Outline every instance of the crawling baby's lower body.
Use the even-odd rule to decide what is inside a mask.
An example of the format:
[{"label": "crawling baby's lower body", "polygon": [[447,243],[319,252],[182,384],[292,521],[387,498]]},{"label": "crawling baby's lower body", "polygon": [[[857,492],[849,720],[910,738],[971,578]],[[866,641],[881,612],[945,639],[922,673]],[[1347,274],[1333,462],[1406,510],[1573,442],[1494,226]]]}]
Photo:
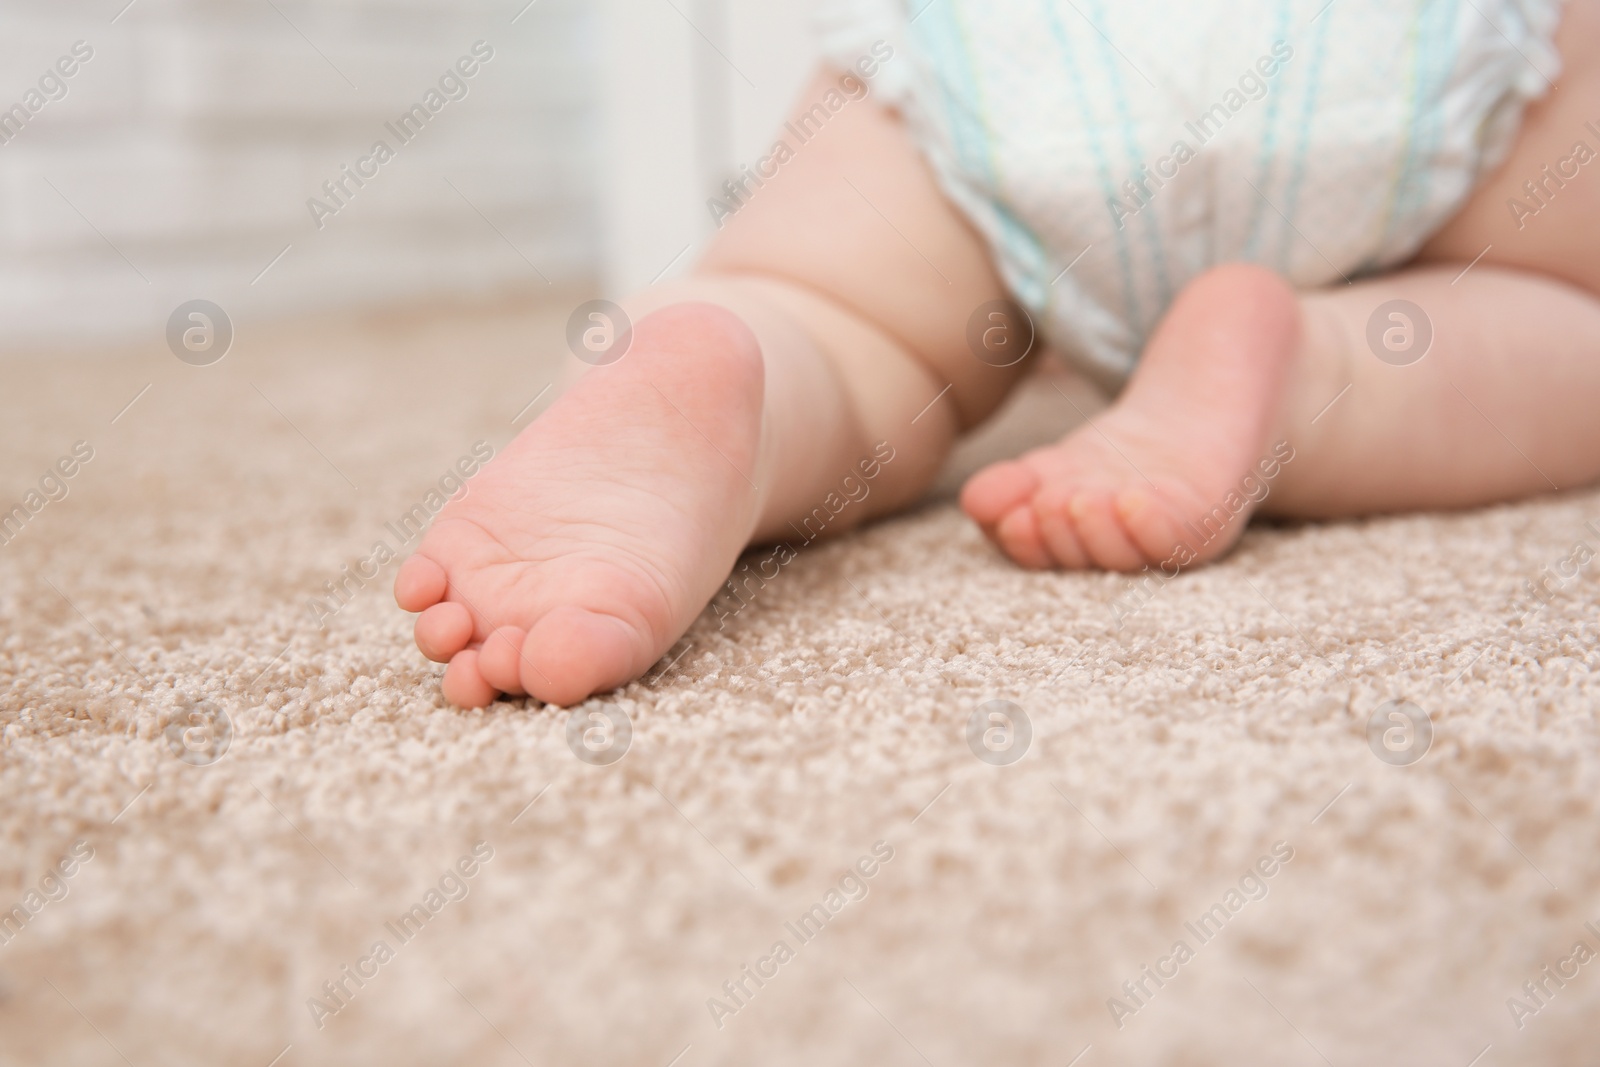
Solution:
[{"label": "crawling baby's lower body", "polygon": [[[642,676],[706,608],[747,546],[832,535],[911,503],[928,487],[958,436],[989,416],[1039,359],[1061,357],[1116,396],[1109,408],[1055,443],[977,472],[963,488],[961,507],[1003,553],[1026,568],[1178,569],[1205,563],[1230,548],[1256,509],[1298,520],[1479,505],[1593,483],[1600,467],[1600,0],[1380,5],[1374,0],[1096,4],[1046,0],[1015,16],[971,0],[919,0],[910,12],[887,0],[831,9],[823,23],[828,65],[801,97],[772,152],[731,180],[711,206],[721,227],[692,273],[623,301],[628,318],[560,394],[440,515],[395,582],[423,654],[444,663],[447,699],[477,707],[506,692],[566,705]],[[872,492],[841,508],[841,478],[871,473]]]}]

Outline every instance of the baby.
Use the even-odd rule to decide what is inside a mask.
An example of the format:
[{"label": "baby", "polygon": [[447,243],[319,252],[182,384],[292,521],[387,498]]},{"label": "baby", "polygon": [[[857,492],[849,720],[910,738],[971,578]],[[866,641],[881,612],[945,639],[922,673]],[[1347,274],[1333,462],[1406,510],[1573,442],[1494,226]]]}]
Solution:
[{"label": "baby", "polygon": [[[394,585],[424,655],[447,664],[442,691],[455,705],[482,706],[502,692],[567,705],[640,677],[690,627],[747,546],[792,538],[849,473],[873,466],[872,492],[831,518],[830,534],[912,503],[931,482],[957,436],[987,418],[1047,348],[1118,391],[1111,409],[1054,444],[977,472],[962,490],[962,508],[1015,563],[1032,568],[1173,569],[1214,559],[1236,540],[1257,501],[1271,515],[1308,519],[1481,505],[1589,483],[1600,474],[1600,38],[1600,0],[1118,0],[880,0],[837,7],[824,18],[826,68],[796,106],[780,149],[740,175],[715,213],[723,225],[694,272],[624,302],[630,327],[439,516]],[[1271,495],[1239,491],[1271,476]]]}]

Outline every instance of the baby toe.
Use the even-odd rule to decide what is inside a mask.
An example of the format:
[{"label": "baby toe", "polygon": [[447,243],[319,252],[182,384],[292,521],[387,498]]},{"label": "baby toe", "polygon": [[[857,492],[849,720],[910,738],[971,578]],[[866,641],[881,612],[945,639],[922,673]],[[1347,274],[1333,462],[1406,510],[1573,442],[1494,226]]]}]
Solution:
[{"label": "baby toe", "polygon": [[461,650],[451,657],[442,682],[442,692],[449,702],[463,708],[481,708],[491,703],[499,691],[483,678],[479,666],[479,652],[474,650]]},{"label": "baby toe", "polygon": [[1086,569],[1093,563],[1077,534],[1069,509],[1073,491],[1046,488],[1034,498],[1032,507],[1041,538],[1059,566],[1068,569]]},{"label": "baby toe", "polygon": [[477,661],[478,669],[484,680],[499,691],[514,695],[520,695],[526,692],[521,679],[521,653],[527,634],[521,627],[505,626],[497,629],[490,634],[479,651]]},{"label": "baby toe", "polygon": [[965,513],[984,528],[993,528],[1013,510],[1026,502],[1038,488],[1040,481],[1038,474],[1025,464],[1014,460],[991,464],[969,478],[961,491],[960,504]]},{"label": "baby toe", "polygon": [[1054,566],[1055,561],[1042,539],[1033,510],[1025,505],[1014,509],[1002,518],[995,532],[995,537],[1001,548],[1019,565],[1033,569],[1047,569]]},{"label": "baby toe", "polygon": [[573,606],[553,609],[529,629],[521,654],[521,677],[524,688],[540,700],[560,706],[572,705],[595,693],[612,689],[639,675],[649,663],[641,664],[643,639],[621,618]]},{"label": "baby toe", "polygon": [[394,595],[397,603],[404,611],[419,612],[439,602],[445,594],[447,583],[447,574],[438,563],[424,556],[412,555],[400,567],[394,583]]},{"label": "baby toe", "polygon": [[1147,559],[1127,534],[1113,508],[1110,494],[1102,492],[1081,492],[1073,497],[1069,509],[1078,536],[1085,550],[1097,565],[1109,570],[1124,571],[1135,571],[1146,565]]},{"label": "baby toe", "polygon": [[1170,558],[1184,540],[1179,526],[1166,504],[1151,491],[1142,487],[1134,487],[1119,493],[1114,503],[1114,510],[1129,538],[1148,560],[1164,561]]},{"label": "baby toe", "polygon": [[454,602],[443,602],[429,607],[419,615],[414,630],[415,643],[426,657],[437,662],[446,662],[465,647],[472,635],[473,625],[470,614],[464,605]]}]

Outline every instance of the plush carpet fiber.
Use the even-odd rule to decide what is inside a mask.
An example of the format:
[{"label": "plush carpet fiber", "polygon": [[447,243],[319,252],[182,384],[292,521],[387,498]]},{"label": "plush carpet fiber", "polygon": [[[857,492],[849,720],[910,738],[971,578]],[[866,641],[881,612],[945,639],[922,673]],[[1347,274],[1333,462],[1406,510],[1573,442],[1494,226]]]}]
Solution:
[{"label": "plush carpet fiber", "polygon": [[[94,454],[0,551],[0,909],[0,1012],[0,1064],[475,1064],[932,1064],[1570,1065],[1600,1061],[1600,960],[1600,909],[1597,564],[1571,563],[1534,614],[1522,584],[1599,544],[1600,496],[1582,491],[1488,511],[1252,531],[1225,561],[1172,580],[1118,625],[1123,576],[1025,574],[993,552],[948,499],[960,466],[1073,422],[1071,404],[1036,381],[918,511],[806,550],[721,627],[709,612],[649,678],[579,710],[620,709],[632,724],[631,748],[612,765],[581,763],[567,744],[570,711],[514,700],[472,713],[447,708],[388,591],[395,564],[364,581],[376,540],[405,547],[391,527],[480,439],[499,447],[551,398],[514,417],[549,382],[569,303],[546,311],[473,310],[246,328],[221,364],[190,368],[167,353],[0,363],[0,507],[11,508],[81,439]],[[1432,718],[1432,750],[1408,767],[1381,761],[1368,744],[1368,718],[1403,697]],[[1024,708],[1033,736],[1018,763],[981,762],[966,739],[973,711],[998,698]],[[348,564],[355,575],[337,613],[308,606]]]}]

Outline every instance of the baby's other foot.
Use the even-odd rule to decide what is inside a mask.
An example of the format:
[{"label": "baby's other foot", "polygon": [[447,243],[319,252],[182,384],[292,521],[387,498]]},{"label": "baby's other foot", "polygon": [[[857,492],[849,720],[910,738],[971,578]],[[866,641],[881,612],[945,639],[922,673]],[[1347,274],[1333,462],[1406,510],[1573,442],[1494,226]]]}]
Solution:
[{"label": "baby's other foot", "polygon": [[764,376],[761,352],[753,334],[730,312],[707,304],[682,304],[659,310],[636,323],[630,348],[618,362],[591,370],[472,479],[468,494],[446,506],[396,577],[395,596],[402,609],[419,612],[414,634],[421,652],[445,663],[444,696],[459,706],[483,706],[498,693],[529,694],[556,705],[570,704],[640,677],[682,635],[725,578],[755,526],[758,493],[753,483],[760,433]]},{"label": "baby's other foot", "polygon": [[1232,264],[1212,269],[1185,288],[1156,330],[1127,389],[1112,409],[1056,443],[979,471],[964,486],[961,506],[1012,559],[1026,567],[1102,568],[1129,572],[1173,560],[1178,566],[1213,559],[1231,546],[1270,487],[1270,479],[1294,454],[1286,443],[1269,443],[1301,333],[1299,305],[1293,290],[1277,275],[1255,266]]}]

